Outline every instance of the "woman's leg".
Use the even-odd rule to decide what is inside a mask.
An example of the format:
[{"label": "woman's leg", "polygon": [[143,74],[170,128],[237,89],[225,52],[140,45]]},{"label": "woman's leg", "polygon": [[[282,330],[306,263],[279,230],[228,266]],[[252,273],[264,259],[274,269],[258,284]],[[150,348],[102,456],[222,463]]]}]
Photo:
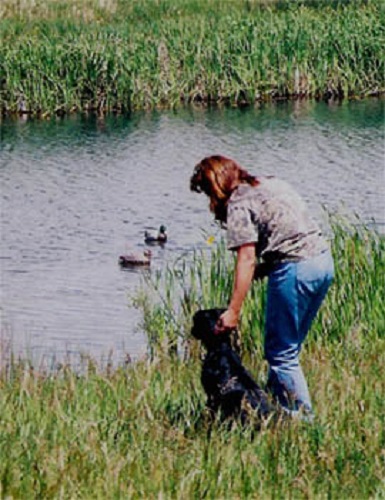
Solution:
[{"label": "woman's leg", "polygon": [[307,384],[299,362],[300,350],[309,328],[320,306],[332,279],[332,259],[323,255],[298,263],[288,263],[280,265],[269,277],[266,314],[265,355],[270,365],[268,381],[268,387],[279,401],[283,408],[288,411],[297,411],[301,408],[311,413],[312,406]]},{"label": "woman's leg", "polygon": [[334,277],[334,266],[332,256],[330,252],[325,252],[320,255],[312,259],[298,263],[297,270],[297,288],[300,299],[301,309],[299,313],[300,321],[299,327],[300,335],[300,343],[302,344],[323,301]]},{"label": "woman's leg", "polygon": [[299,351],[300,347],[299,334],[298,301],[298,295],[296,289],[296,263],[287,263],[279,266],[269,277],[267,297],[265,342],[265,356],[269,364],[268,387],[284,409],[297,411],[301,405],[311,412],[311,402],[306,381],[299,363]]}]

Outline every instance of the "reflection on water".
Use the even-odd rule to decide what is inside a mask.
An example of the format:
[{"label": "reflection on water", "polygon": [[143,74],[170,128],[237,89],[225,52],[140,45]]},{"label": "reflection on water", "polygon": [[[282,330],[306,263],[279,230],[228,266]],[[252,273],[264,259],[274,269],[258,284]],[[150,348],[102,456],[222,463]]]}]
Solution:
[{"label": "reflection on water", "polygon": [[219,232],[212,223],[205,198],[189,192],[189,178],[196,163],[204,156],[219,153],[235,158],[253,173],[278,175],[294,184],[307,200],[315,214],[322,205],[329,209],[358,214],[363,221],[381,226],[385,223],[384,190],[384,100],[367,100],[333,105],[310,102],[299,102],[243,109],[192,109],[175,112],[138,113],[130,117],[74,117],[49,121],[7,120],[0,123],[1,142],[0,163],[1,191],[1,337],[10,337],[17,348],[28,345],[31,353],[39,356],[54,353],[59,358],[65,353],[70,355],[82,351],[97,357],[113,352],[120,359],[127,352],[135,357],[145,350],[145,339],[138,324],[141,316],[130,304],[130,298],[138,291],[142,270],[122,270],[118,265],[118,256],[129,249],[145,249],[143,234],[146,227],[166,224],[170,238],[165,246],[153,248],[152,269],[158,269],[184,252],[205,244],[203,232]]}]

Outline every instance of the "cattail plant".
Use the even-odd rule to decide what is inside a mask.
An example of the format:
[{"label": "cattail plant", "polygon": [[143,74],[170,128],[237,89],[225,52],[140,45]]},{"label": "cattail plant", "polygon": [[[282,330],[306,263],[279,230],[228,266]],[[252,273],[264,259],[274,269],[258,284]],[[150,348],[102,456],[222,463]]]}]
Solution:
[{"label": "cattail plant", "polygon": [[3,113],[61,114],[82,110],[125,112],[134,110],[181,106],[191,102],[239,105],[280,98],[350,98],[381,94],[385,89],[385,60],[383,56],[385,11],[380,0],[300,2],[258,0],[234,2],[183,0],[118,2],[114,0],[26,1],[2,0],[0,23],[2,42],[0,49],[0,103]]}]

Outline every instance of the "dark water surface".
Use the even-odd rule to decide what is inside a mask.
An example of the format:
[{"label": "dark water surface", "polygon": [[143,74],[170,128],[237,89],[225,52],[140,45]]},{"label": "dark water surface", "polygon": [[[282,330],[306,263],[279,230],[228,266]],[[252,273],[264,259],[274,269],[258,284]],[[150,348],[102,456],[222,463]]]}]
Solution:
[{"label": "dark water surface", "polygon": [[3,345],[10,339],[15,351],[26,348],[33,357],[55,356],[59,359],[85,352],[99,359],[111,352],[119,360],[129,353],[133,358],[145,352],[145,338],[139,326],[140,315],[129,303],[141,283],[141,272],[120,270],[117,257],[130,248],[144,249],[143,232],[146,227],[165,223],[170,239],[164,248],[154,248],[152,269],[159,269],[182,253],[205,244],[204,232],[218,232],[208,212],[206,198],[189,192],[189,179],[195,164],[204,156],[219,153],[235,158],[254,174],[275,174],[291,182],[309,202],[311,210],[318,215],[321,204],[330,210],[357,214],[365,223],[375,223],[381,229],[385,223],[384,160],[384,101],[368,100],[330,105],[323,103],[299,102],[244,109],[186,110],[176,112],[138,113],[130,117],[75,117],[50,121],[8,120],[0,122],[1,144],[0,158],[1,202],[1,340]]}]

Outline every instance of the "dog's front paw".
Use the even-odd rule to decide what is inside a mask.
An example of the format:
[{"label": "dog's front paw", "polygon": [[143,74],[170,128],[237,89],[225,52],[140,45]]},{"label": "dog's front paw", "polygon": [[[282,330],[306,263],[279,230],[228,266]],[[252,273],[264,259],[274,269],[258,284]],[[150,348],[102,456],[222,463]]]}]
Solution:
[{"label": "dog's front paw", "polygon": [[238,377],[236,376],[232,376],[234,377],[229,378],[224,384],[219,387],[219,391],[222,397],[229,393],[234,391],[236,389],[238,382]]}]

